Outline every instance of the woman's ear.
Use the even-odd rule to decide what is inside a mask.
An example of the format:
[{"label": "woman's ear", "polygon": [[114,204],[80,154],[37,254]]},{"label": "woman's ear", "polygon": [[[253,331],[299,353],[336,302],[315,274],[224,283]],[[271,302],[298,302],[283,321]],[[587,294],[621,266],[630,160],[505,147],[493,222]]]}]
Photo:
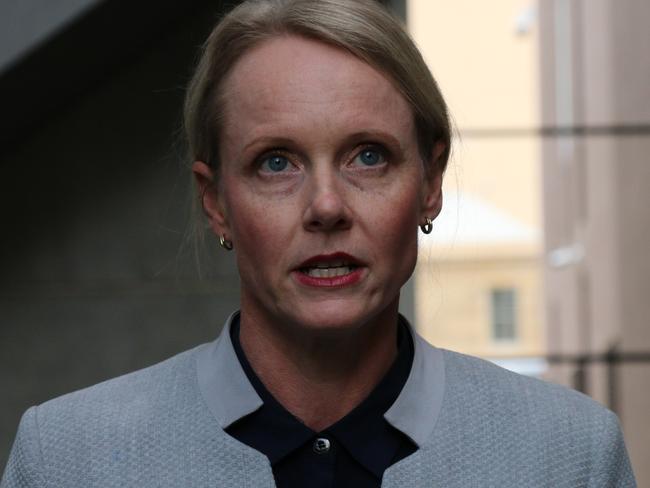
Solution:
[{"label": "woman's ear", "polygon": [[202,161],[195,161],[192,166],[192,170],[197,185],[199,202],[213,232],[218,236],[223,236],[227,239],[231,239],[226,214],[221,195],[216,184],[214,172],[208,164]]},{"label": "woman's ear", "polygon": [[423,221],[427,217],[433,220],[439,215],[442,207],[442,187],[443,173],[439,168],[439,159],[445,148],[445,143],[437,143],[433,149],[430,160],[425,162],[431,170],[426,171],[424,183],[424,189],[422,205],[422,217]]}]

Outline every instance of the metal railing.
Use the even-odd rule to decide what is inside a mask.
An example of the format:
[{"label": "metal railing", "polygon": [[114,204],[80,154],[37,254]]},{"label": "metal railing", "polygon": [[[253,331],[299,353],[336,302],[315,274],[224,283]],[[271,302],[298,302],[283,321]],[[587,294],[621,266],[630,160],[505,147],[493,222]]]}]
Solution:
[{"label": "metal railing", "polygon": [[573,375],[573,388],[588,395],[588,366],[595,364],[604,364],[607,381],[607,406],[616,413],[619,413],[619,399],[620,397],[618,367],[624,363],[628,364],[637,363],[650,363],[650,351],[644,352],[629,352],[619,351],[617,346],[613,346],[608,351],[601,353],[559,354],[550,354],[542,357],[550,364],[566,364],[575,365],[576,369]]}]

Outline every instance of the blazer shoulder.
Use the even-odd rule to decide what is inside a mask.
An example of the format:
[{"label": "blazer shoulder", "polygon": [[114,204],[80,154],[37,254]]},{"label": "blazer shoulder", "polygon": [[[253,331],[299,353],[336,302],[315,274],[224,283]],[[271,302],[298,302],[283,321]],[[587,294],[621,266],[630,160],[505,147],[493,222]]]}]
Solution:
[{"label": "blazer shoulder", "polygon": [[585,394],[561,385],[512,372],[486,360],[450,351],[443,350],[445,361],[445,373],[450,400],[457,402],[473,397],[477,403],[494,415],[504,412],[511,418],[524,418],[549,425],[568,427],[582,425],[586,429],[599,427],[608,429],[613,425],[618,429],[618,420],[615,414]]},{"label": "blazer shoulder", "polygon": [[21,488],[45,486],[45,481],[42,471],[43,462],[40,444],[36,407],[31,407],[22,416],[16,437],[4,473],[0,482],[0,488]]},{"label": "blazer shoulder", "polygon": [[[462,452],[467,455],[468,467],[477,457],[486,456],[489,465],[499,466],[506,472],[515,466],[520,477],[531,482],[522,482],[519,486],[537,486],[532,480],[547,480],[549,486],[587,486],[636,487],[617,416],[609,410],[586,395],[566,387],[511,372],[485,360],[444,350],[445,394],[438,424],[437,444],[449,447],[449,443],[461,437]],[[522,467],[527,465],[531,468],[527,471]]]},{"label": "blazer shoulder", "polygon": [[195,353],[202,346],[198,347],[181,353],[156,364],[61,396],[48,401],[38,406],[39,415],[44,416],[53,415],[63,411],[69,411],[82,412],[88,410],[95,415],[112,411],[118,412],[127,409],[132,411],[163,400],[167,404],[175,398],[174,392],[180,387],[196,383]]},{"label": "blazer shoulder", "polygon": [[269,486],[268,479],[273,480],[262,455],[226,435],[204,401],[198,385],[197,354],[207,345],[203,345],[152,366],[54,399],[28,410],[23,417],[1,488],[34,488],[42,486],[135,486],[142,487],[165,486],[221,486],[234,479],[248,466],[253,466],[244,476],[246,486]]},{"label": "blazer shoulder", "polygon": [[[195,355],[197,347],[146,368],[55,398],[33,408],[42,449],[47,453],[57,450],[62,443],[67,442],[76,448],[84,444],[98,446],[106,436],[106,442],[116,442],[120,439],[136,439],[149,429],[159,431],[164,430],[170,418],[183,419],[182,410],[192,410],[191,414],[202,413],[196,378]],[[192,408],[187,408],[188,402],[192,402]]]},{"label": "blazer shoulder", "polygon": [[197,434],[197,428],[208,430],[210,418],[200,398],[197,385],[195,355],[200,346],[154,365],[62,396],[28,409],[22,418],[6,470],[2,488],[41,486],[40,479],[58,479],[62,486],[69,486],[72,480],[82,479],[89,466],[99,466],[103,469],[125,464],[153,446],[162,455],[176,442],[182,445],[186,436]]}]

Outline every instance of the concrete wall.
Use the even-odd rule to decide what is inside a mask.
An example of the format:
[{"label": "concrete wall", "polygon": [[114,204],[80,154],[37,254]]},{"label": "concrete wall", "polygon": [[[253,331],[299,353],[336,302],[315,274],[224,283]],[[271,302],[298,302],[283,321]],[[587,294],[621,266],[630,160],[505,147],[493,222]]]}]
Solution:
[{"label": "concrete wall", "polygon": [[[36,124],[37,128],[0,153],[0,219],[3,228],[0,243],[0,405],[0,467],[4,465],[21,413],[29,406],[73,390],[140,368],[215,337],[228,313],[238,306],[238,285],[233,256],[222,251],[213,239],[210,251],[216,258],[205,267],[209,279],[198,279],[191,249],[182,247],[189,217],[190,176],[178,143],[182,97],[196,52],[214,18],[214,5],[205,14],[183,22],[154,43],[150,53],[130,61],[68,103],[63,109]],[[32,73],[47,83],[48,73]]]},{"label": "concrete wall", "polygon": [[[650,302],[646,296],[650,285],[650,261],[647,256],[650,245],[650,106],[650,65],[647,61],[647,48],[650,43],[650,4],[644,0],[587,0],[577,1],[556,0],[540,3],[542,46],[542,78],[543,122],[549,129],[543,147],[546,246],[549,266],[546,271],[549,349],[554,353],[598,355],[615,346],[622,353],[650,353]],[[613,381],[601,360],[589,363],[586,380],[587,393],[616,410],[621,419],[639,486],[650,486],[650,467],[646,461],[650,440],[650,424],[646,421],[650,407],[650,361],[625,361],[614,369]],[[558,381],[570,382],[574,367],[555,367],[553,374]],[[558,250],[569,251],[563,263],[558,263]]]},{"label": "concrete wall", "polygon": [[0,7],[0,66],[0,73],[30,51],[36,48],[50,37],[90,9],[102,0],[58,0],[54,2],[46,0],[5,0]]}]

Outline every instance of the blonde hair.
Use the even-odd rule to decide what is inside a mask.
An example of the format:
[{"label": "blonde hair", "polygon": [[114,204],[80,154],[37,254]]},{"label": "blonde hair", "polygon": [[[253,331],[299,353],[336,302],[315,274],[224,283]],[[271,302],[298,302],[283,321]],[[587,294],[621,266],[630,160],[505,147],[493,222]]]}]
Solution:
[{"label": "blonde hair", "polygon": [[423,161],[430,161],[437,143],[443,143],[444,149],[430,170],[444,172],[449,157],[451,133],[446,104],[435,81],[416,46],[397,20],[374,0],[247,0],[223,17],[208,37],[185,99],[184,120],[191,161],[204,161],[217,171],[219,164],[219,146],[223,113],[222,84],[237,61],[247,52],[262,41],[280,35],[293,34],[320,41],[347,50],[390,78],[412,108],[420,153]]}]

